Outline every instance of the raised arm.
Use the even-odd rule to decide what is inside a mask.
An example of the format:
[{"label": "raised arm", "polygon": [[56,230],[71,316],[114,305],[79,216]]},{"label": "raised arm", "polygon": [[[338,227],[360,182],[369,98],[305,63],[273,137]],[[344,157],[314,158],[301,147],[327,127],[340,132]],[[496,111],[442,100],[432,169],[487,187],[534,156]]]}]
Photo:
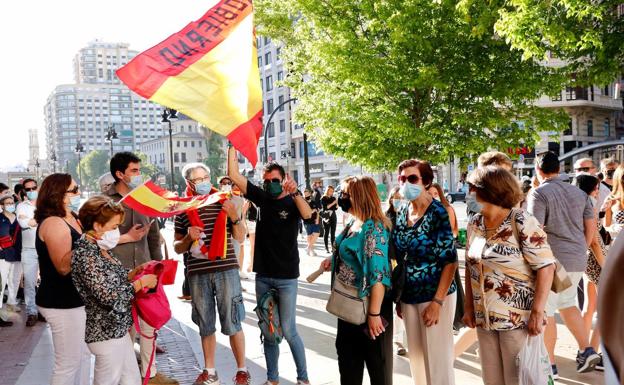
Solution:
[{"label": "raised arm", "polygon": [[247,194],[247,178],[240,174],[238,167],[237,152],[234,147],[228,147],[228,175],[233,182],[233,183],[237,185],[243,195]]}]

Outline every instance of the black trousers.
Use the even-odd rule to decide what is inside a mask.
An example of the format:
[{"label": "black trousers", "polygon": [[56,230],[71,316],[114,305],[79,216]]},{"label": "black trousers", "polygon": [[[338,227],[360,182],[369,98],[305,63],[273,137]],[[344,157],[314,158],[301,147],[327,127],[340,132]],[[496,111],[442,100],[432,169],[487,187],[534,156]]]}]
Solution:
[{"label": "black trousers", "polygon": [[[330,222],[322,221],[323,225],[324,231],[323,237],[326,250],[333,251],[336,230],[337,220],[336,212],[332,210],[332,214],[329,221]],[[331,236],[331,242],[329,245],[328,241]],[[333,249],[330,249],[330,245],[331,247]]]},{"label": "black trousers", "polygon": [[364,365],[366,365],[371,385],[392,385],[393,359],[393,348],[392,344],[393,336],[393,305],[390,299],[386,298],[382,304],[381,314],[388,322],[385,332],[372,341],[363,332],[364,325],[354,325],[339,319],[337,328],[336,345],[341,385],[361,385],[363,381]]}]

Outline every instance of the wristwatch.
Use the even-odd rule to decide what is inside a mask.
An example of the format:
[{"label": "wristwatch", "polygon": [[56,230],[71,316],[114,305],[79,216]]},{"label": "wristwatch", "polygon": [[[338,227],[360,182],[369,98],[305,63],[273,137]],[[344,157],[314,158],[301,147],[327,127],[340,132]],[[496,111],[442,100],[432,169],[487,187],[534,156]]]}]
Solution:
[{"label": "wristwatch", "polygon": [[236,220],[231,222],[232,225],[236,225],[241,222],[241,219],[239,218],[237,219]]}]

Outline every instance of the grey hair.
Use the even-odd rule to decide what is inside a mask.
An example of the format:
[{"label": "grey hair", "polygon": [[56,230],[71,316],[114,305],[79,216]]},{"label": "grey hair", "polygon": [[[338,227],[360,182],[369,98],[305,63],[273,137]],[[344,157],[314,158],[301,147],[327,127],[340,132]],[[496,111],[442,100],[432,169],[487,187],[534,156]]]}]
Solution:
[{"label": "grey hair", "polygon": [[181,172],[182,176],[187,180],[189,180],[191,172],[196,169],[201,168],[205,170],[208,174],[209,176],[211,173],[209,167],[202,163],[201,163],[195,162],[197,163],[192,163],[186,164],[183,168]]}]

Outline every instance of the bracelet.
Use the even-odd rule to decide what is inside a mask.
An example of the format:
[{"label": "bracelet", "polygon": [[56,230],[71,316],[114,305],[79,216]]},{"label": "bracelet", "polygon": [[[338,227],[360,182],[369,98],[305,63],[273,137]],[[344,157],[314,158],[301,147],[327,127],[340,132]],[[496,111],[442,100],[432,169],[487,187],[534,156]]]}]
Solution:
[{"label": "bracelet", "polygon": [[382,315],[379,313],[375,314],[371,313],[369,313],[368,316],[373,317],[378,317]]},{"label": "bracelet", "polygon": [[434,297],[432,300],[432,302],[434,302],[440,305],[441,306],[443,306],[443,300],[437,299],[439,298]]}]

